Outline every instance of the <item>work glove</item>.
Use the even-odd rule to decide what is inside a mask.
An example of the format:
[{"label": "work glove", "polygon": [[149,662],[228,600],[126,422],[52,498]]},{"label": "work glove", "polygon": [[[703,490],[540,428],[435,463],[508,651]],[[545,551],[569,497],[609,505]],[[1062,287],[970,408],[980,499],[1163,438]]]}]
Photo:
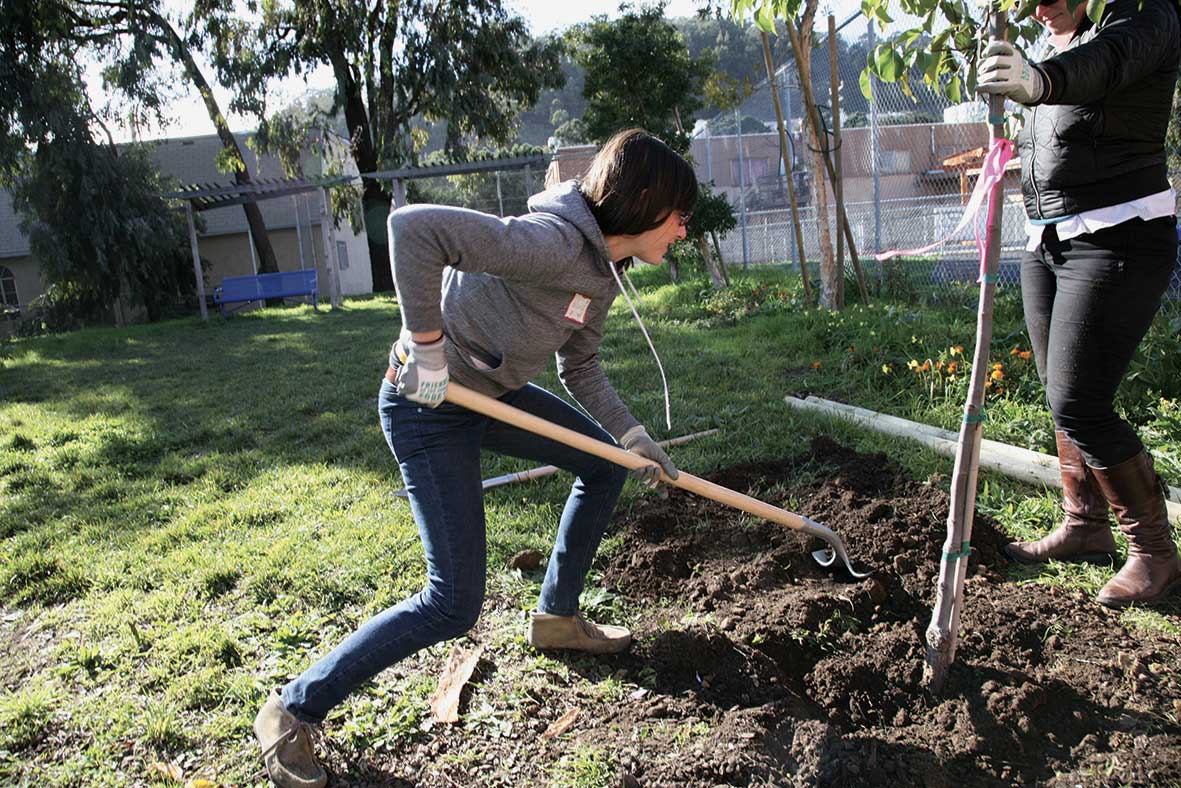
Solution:
[{"label": "work glove", "polygon": [[419,343],[404,335],[395,345],[395,352],[401,364],[396,376],[396,382],[398,394],[412,401],[434,408],[444,401],[447,391],[449,376],[444,353],[444,340],[441,336],[437,341],[426,343]]},{"label": "work glove", "polygon": [[656,487],[659,483],[661,470],[671,479],[678,478],[678,472],[668,455],[648,434],[642,425],[637,425],[624,434],[620,441],[623,448],[637,455],[654,462],[655,464],[632,470],[630,474],[650,487]]},{"label": "work glove", "polygon": [[1024,105],[1036,104],[1043,100],[1049,91],[1050,83],[1044,72],[1036,65],[1031,63],[1008,42],[993,39],[984,50],[978,72],[977,90],[981,93],[1002,95]]}]

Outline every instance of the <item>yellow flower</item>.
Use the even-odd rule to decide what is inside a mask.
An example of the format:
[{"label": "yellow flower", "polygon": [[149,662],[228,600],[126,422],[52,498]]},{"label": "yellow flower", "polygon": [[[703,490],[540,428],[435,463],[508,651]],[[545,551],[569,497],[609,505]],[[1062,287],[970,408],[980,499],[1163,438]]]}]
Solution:
[{"label": "yellow flower", "polygon": [[882,373],[887,375],[891,373],[893,367],[887,363],[881,366]]},{"label": "yellow flower", "polygon": [[958,345],[950,348],[949,350],[950,354],[954,356],[958,355],[962,355],[964,350],[963,346]]},{"label": "yellow flower", "polygon": [[914,370],[919,367],[919,363],[916,359],[911,359],[908,363],[908,369]]}]

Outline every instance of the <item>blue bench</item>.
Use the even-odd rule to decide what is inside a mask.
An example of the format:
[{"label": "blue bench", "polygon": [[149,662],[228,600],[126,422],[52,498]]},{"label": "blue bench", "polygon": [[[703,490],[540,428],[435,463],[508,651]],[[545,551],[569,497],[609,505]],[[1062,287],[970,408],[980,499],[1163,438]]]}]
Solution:
[{"label": "blue bench", "polygon": [[213,300],[221,309],[223,316],[227,317],[231,309],[227,311],[226,304],[235,303],[247,303],[258,300],[302,296],[311,296],[314,310],[318,308],[318,296],[317,273],[314,268],[296,271],[260,274],[251,276],[229,277],[224,278],[220,287],[216,288],[213,293]]}]

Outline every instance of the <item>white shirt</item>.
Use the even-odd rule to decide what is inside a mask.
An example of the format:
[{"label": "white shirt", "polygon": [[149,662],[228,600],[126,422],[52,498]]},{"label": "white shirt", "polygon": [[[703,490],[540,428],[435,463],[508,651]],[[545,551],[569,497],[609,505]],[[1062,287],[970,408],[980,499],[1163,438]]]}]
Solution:
[{"label": "white shirt", "polygon": [[1175,215],[1177,196],[1173,188],[1117,205],[1099,208],[1038,223],[1026,219],[1025,228],[1028,236],[1026,250],[1035,251],[1041,243],[1043,231],[1048,224],[1054,224],[1059,240],[1065,240],[1120,224],[1138,218],[1146,221]]}]

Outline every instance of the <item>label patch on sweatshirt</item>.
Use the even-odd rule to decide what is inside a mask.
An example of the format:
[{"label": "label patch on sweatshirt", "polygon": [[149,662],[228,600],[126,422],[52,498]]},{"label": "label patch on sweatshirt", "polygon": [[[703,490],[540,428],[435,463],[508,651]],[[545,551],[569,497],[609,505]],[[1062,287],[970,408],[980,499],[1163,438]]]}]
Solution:
[{"label": "label patch on sweatshirt", "polygon": [[575,293],[564,314],[565,318],[580,325],[584,325],[586,320],[586,315],[591,302],[590,298],[579,293]]}]

